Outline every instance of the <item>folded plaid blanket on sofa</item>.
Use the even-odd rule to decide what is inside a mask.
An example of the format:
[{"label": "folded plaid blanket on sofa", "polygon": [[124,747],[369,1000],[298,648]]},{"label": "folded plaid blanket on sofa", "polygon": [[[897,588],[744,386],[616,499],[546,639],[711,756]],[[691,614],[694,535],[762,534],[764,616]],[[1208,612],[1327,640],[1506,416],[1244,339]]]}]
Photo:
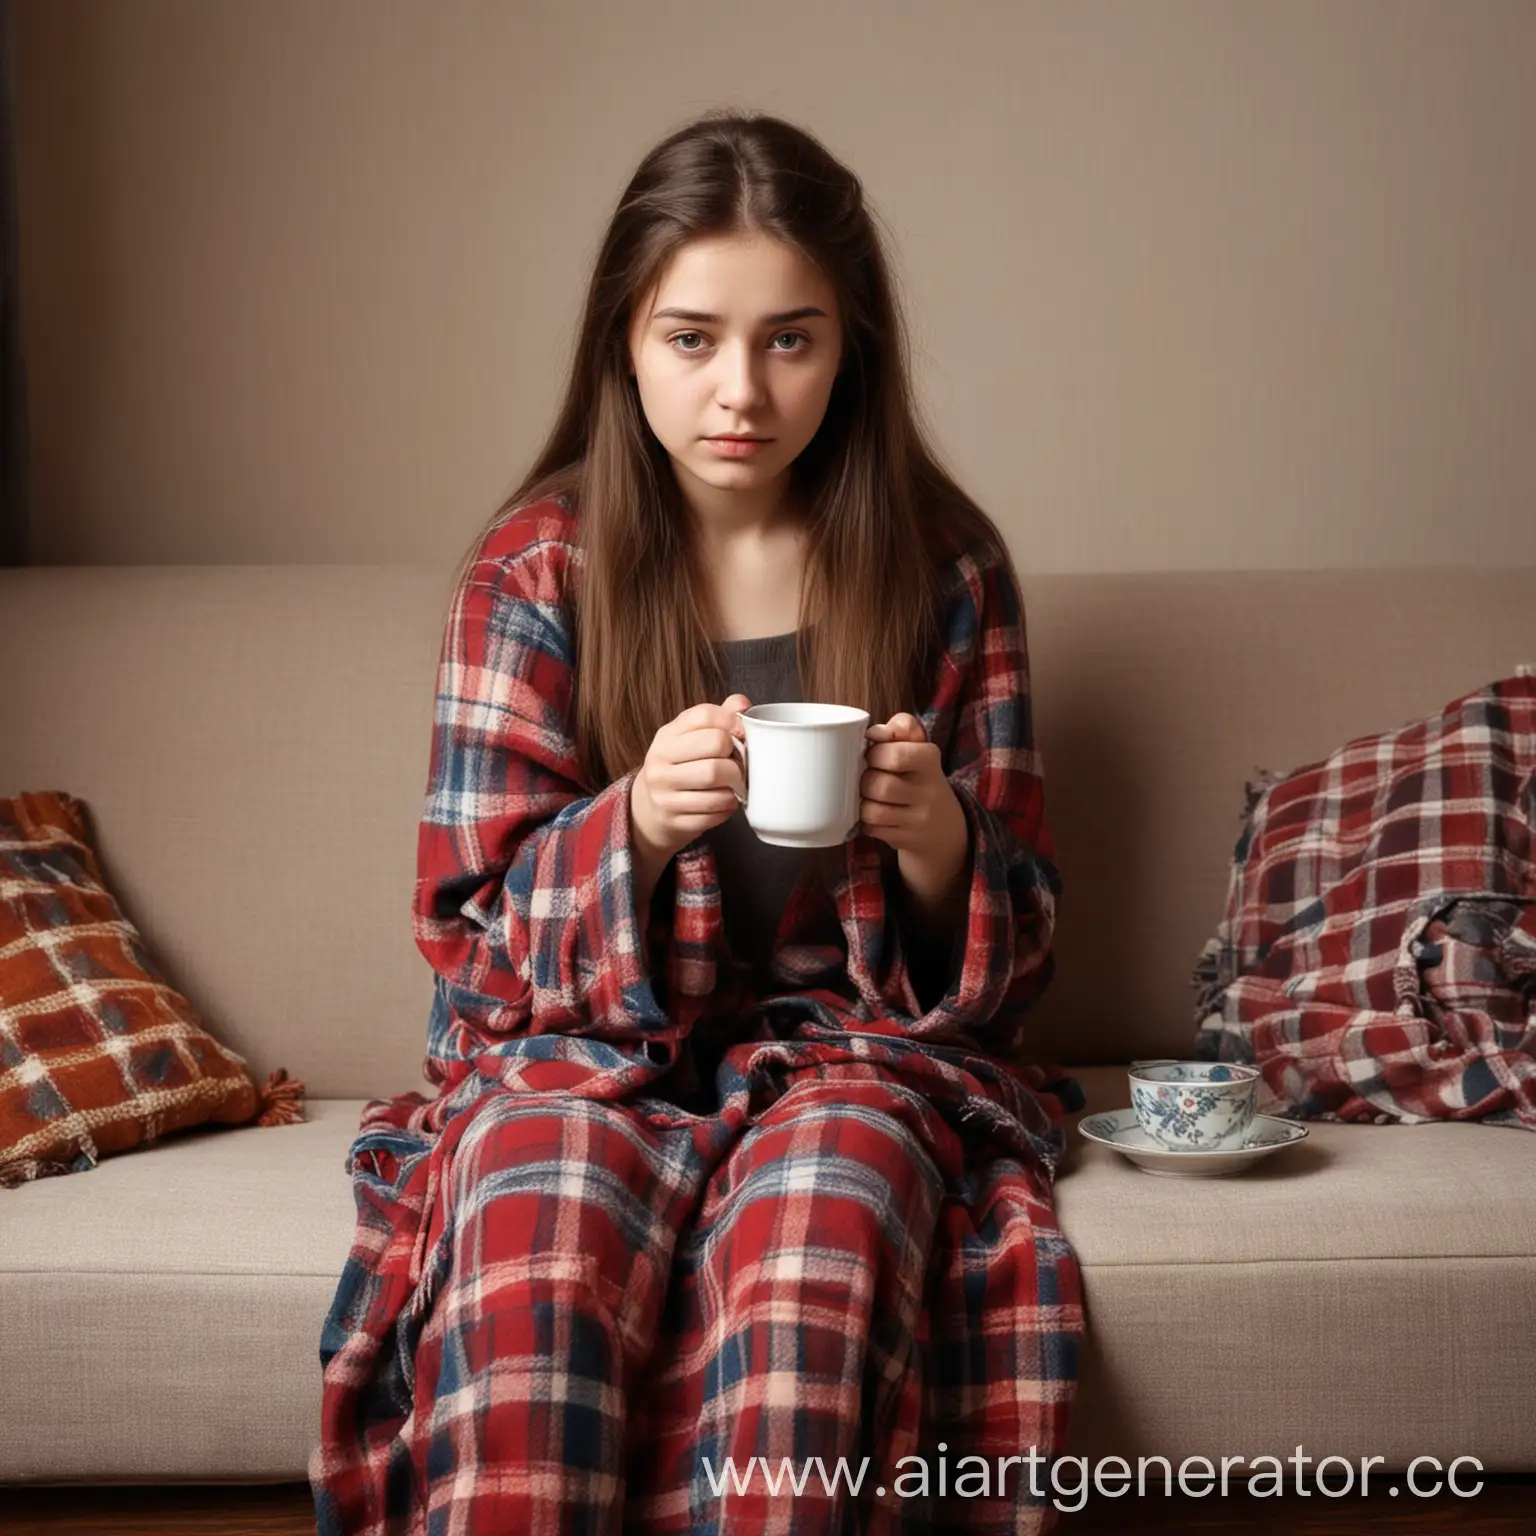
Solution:
[{"label": "folded plaid blanket on sofa", "polygon": [[1194,970],[1198,1056],[1254,1063],[1263,1070],[1260,1110],[1300,1118],[1381,1123],[1455,1119],[1536,1128],[1536,678],[1519,674],[1490,684],[1392,732],[1357,738],[1318,763],[1250,785],[1246,823],[1234,851],[1225,916]]}]

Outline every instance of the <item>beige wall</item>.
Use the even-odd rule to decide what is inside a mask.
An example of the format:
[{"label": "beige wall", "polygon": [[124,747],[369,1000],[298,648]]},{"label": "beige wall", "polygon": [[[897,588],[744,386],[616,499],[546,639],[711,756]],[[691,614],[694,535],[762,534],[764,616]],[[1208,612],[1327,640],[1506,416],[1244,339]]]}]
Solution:
[{"label": "beige wall", "polygon": [[551,420],[586,272],[612,202],[646,146],[702,108],[756,106],[802,122],[857,169],[894,242],[913,320],[918,387],[950,464],[1008,531],[1021,564],[1035,572],[1536,562],[1536,299],[1536,6],[1516,0],[1146,0],[1146,4],[637,0],[218,0],[17,0],[19,188],[37,559],[54,563],[451,561],[524,469]]}]

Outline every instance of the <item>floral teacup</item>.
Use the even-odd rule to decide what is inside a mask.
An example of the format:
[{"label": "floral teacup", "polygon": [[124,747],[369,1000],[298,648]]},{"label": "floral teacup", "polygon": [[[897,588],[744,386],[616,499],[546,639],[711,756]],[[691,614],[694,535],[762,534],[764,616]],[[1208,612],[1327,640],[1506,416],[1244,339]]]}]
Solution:
[{"label": "floral teacup", "polygon": [[1231,1149],[1244,1146],[1254,1115],[1260,1074],[1258,1067],[1236,1063],[1169,1060],[1133,1062],[1129,1074],[1132,1100],[1141,1128],[1162,1147],[1176,1151]]}]

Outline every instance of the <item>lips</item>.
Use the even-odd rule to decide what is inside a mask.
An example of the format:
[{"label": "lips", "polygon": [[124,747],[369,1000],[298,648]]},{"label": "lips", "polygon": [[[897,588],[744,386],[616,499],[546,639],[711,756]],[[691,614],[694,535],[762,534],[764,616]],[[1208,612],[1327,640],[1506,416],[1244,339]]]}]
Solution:
[{"label": "lips", "polygon": [[718,441],[745,442],[766,442],[771,440],[764,437],[733,435],[713,435],[707,440]]}]

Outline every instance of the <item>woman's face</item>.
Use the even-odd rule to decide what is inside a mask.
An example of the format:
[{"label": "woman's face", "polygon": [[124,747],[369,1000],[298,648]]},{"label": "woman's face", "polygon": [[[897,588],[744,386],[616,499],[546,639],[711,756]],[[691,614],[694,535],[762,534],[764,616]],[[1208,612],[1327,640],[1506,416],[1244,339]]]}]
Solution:
[{"label": "woman's face", "polygon": [[[815,267],[789,248],[762,237],[732,237],[693,241],[675,255],[654,291],[638,305],[629,330],[630,363],[647,423],[671,456],[684,493],[696,503],[717,501],[722,493],[756,490],[772,495],[788,481],[789,466],[812,440],[824,417],[841,359],[841,322],[832,285]],[[734,453],[709,441],[724,434],[744,434],[771,440],[745,453]]]}]

